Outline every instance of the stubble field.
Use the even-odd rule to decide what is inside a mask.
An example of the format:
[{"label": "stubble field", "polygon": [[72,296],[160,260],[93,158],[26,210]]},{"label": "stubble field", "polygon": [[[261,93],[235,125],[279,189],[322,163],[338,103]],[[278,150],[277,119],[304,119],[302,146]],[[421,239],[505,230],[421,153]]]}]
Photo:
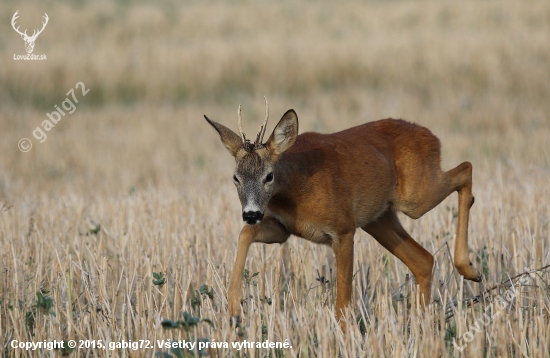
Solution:
[{"label": "stubble field", "polygon": [[[548,271],[550,238],[550,3],[545,1],[440,1],[346,2],[336,5],[326,2],[143,2],[33,2],[0,4],[0,263],[0,357],[45,357],[65,354],[75,357],[126,357],[195,355],[265,357],[326,357],[431,356],[544,357],[550,353]],[[342,335],[334,316],[336,270],[331,249],[293,237],[284,246],[253,244],[246,264],[249,275],[242,281],[244,321],[240,329],[230,327],[226,294],[242,222],[238,198],[231,179],[234,162],[202,115],[237,129],[237,105],[243,105],[244,131],[253,136],[263,122],[263,95],[270,101],[270,130],[289,107],[298,113],[301,131],[331,132],[386,117],[402,118],[428,127],[442,142],[442,167],[447,171],[465,160],[473,163],[475,204],[472,208],[469,233],[470,259],[485,277],[482,285],[462,280],[452,266],[458,199],[455,193],[418,221],[401,216],[408,233],[436,256],[431,304],[424,313],[416,309],[414,281],[406,267],[364,232],[357,232],[354,266],[353,304],[346,335]],[[38,28],[45,11],[51,20],[36,42],[34,54],[47,54],[47,61],[16,61],[12,55],[25,53],[24,43],[9,24],[17,9],[21,28]],[[87,347],[61,352],[12,348],[13,342],[37,342],[55,340],[102,341],[108,349]],[[190,352],[157,347],[157,342],[170,340],[226,342],[230,347]],[[47,132],[43,122],[70,94],[75,88],[76,107]],[[290,344],[286,349],[232,349],[233,342],[267,341]],[[151,349],[117,348],[116,342],[150,340]],[[17,148],[21,137],[31,140],[33,149],[24,153]],[[47,137],[42,143],[33,134],[39,126]],[[196,322],[182,312],[210,321]],[[483,299],[469,300],[488,290]],[[84,96],[78,81],[90,91]]]}]

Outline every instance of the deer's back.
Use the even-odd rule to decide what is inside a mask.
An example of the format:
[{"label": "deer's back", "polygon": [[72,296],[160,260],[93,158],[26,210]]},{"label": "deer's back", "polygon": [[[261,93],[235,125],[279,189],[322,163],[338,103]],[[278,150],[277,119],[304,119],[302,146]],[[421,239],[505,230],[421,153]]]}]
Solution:
[{"label": "deer's back", "polygon": [[[402,120],[387,119],[365,124],[332,134],[304,133],[298,136],[294,145],[282,155],[278,165],[279,177],[284,178],[281,183],[284,189],[282,193],[274,198],[271,209],[288,212],[292,208],[291,216],[298,218],[303,217],[320,222],[330,222],[332,227],[362,227],[374,220],[391,206],[400,196],[400,190],[408,190],[402,184],[403,180],[410,182],[420,180],[427,175],[431,175],[429,167],[435,161],[439,169],[439,141],[428,129]],[[299,236],[308,236],[302,234],[297,229]]]}]

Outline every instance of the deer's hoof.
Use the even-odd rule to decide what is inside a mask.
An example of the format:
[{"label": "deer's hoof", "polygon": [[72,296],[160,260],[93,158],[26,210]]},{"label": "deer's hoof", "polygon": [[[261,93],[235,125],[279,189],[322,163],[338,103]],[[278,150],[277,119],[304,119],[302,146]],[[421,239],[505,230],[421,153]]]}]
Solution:
[{"label": "deer's hoof", "polygon": [[480,272],[472,266],[471,261],[469,264],[459,265],[456,266],[457,269],[460,275],[462,275],[465,279],[476,282],[481,282],[482,280],[482,276]]},{"label": "deer's hoof", "polygon": [[233,327],[239,327],[242,321],[241,317],[239,316],[231,316],[230,319],[230,326]]},{"label": "deer's hoof", "polygon": [[479,271],[475,270],[477,271],[477,276],[472,278],[470,278],[468,279],[474,282],[481,282],[482,280],[482,276],[479,272]]}]

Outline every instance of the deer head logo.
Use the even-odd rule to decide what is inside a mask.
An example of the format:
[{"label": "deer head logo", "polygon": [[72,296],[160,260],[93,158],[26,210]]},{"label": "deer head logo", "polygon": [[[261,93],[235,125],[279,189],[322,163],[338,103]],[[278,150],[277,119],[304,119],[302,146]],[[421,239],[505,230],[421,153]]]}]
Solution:
[{"label": "deer head logo", "polygon": [[11,24],[15,31],[20,34],[25,43],[26,50],[28,54],[31,54],[33,51],[36,39],[41,32],[43,31],[47,24],[49,19],[47,14],[45,13],[44,17],[45,21],[43,23],[42,29],[38,30],[34,30],[32,36],[28,36],[26,32],[27,30],[23,32],[19,31],[19,27],[20,26],[16,27],[16,21],[18,17],[18,11],[16,11],[12,18]]}]

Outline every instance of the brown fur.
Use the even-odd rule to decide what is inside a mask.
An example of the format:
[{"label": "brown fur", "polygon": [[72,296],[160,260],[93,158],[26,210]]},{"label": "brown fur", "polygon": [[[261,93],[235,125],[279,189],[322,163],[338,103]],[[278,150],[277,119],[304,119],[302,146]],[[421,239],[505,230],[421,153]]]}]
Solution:
[{"label": "brown fur", "polygon": [[[339,318],[351,300],[354,235],[356,228],[361,228],[373,236],[376,240],[407,265],[415,276],[425,303],[429,302],[433,256],[416,242],[401,226],[395,211],[401,211],[415,220],[433,208],[454,191],[459,192],[459,207],[458,228],[455,252],[455,266],[466,279],[480,281],[480,274],[471,266],[468,256],[467,232],[469,211],[472,203],[472,165],[466,161],[448,172],[440,170],[440,142],[427,128],[401,120],[387,119],[365,124],[332,134],[304,133],[297,136],[297,116],[290,110],[280,121],[265,147],[256,152],[263,164],[274,167],[275,182],[266,205],[264,219],[255,226],[245,225],[240,234],[237,257],[228,294],[230,315],[240,315],[241,280],[248,249],[253,242],[284,243],[291,234],[314,242],[332,246],[335,253],[337,269],[337,288],[336,313]],[[285,128],[284,134],[290,138],[293,134],[285,123],[296,120],[295,143],[281,153],[273,148],[273,138],[281,126]],[[237,171],[248,171],[247,166],[241,166],[243,151],[233,147],[237,161]],[[295,118],[287,118],[291,111]],[[214,127],[219,124],[211,122]]]}]

